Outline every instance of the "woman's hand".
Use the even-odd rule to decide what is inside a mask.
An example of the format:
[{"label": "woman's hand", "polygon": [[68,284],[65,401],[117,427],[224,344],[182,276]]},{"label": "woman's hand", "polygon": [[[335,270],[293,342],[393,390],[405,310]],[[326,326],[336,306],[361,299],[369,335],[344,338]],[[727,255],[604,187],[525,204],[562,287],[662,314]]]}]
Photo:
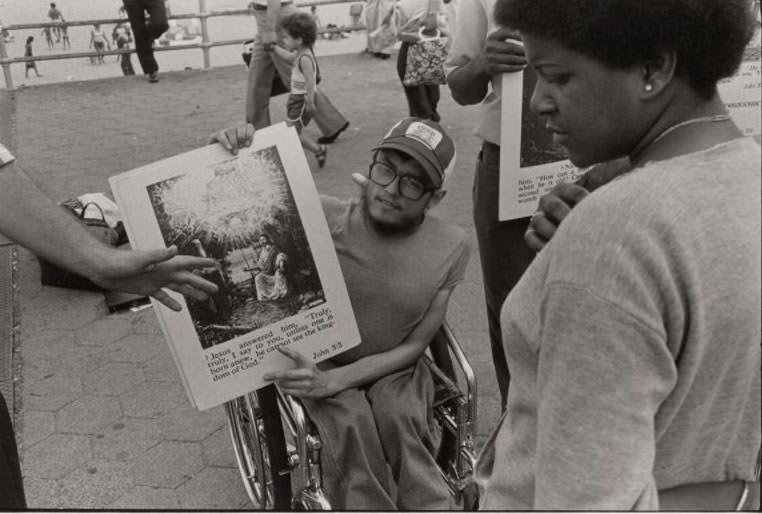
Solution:
[{"label": "woman's hand", "polygon": [[560,183],[553,188],[551,192],[541,197],[537,211],[531,217],[529,226],[525,233],[525,242],[532,250],[539,252],[551,239],[564,218],[571,212],[572,208],[590,193],[583,187],[573,183]]},{"label": "woman's hand", "polygon": [[235,156],[239,149],[250,146],[253,140],[255,130],[253,125],[249,123],[240,123],[239,125],[220,130],[210,135],[207,144],[218,143]]},{"label": "woman's hand", "polygon": [[316,364],[297,351],[282,346],[277,348],[279,352],[291,359],[297,365],[295,369],[267,373],[262,377],[266,380],[275,382],[283,392],[299,398],[317,399],[331,396],[337,393],[338,389],[331,382],[331,373],[322,371],[317,368]]}]

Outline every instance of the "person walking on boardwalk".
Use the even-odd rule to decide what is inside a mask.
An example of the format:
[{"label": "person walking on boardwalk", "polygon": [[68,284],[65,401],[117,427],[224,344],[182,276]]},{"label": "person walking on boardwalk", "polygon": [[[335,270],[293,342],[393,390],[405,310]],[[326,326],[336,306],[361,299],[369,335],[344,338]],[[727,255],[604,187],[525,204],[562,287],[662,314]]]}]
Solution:
[{"label": "person walking on boardwalk", "polygon": [[[123,4],[128,15],[135,43],[135,47],[142,70],[148,76],[149,82],[154,83],[159,81],[158,74],[159,66],[154,56],[153,41],[169,29],[165,0],[123,0]],[[147,12],[151,20],[145,19]]]},{"label": "person walking on boardwalk", "polygon": [[[277,74],[285,87],[276,93],[284,93],[290,90],[291,65],[273,52],[268,51],[277,41],[276,29],[279,19],[299,11],[292,0],[253,0],[249,5],[255,16],[257,27],[257,32],[253,45],[246,88],[246,98],[245,111],[246,121],[253,124],[256,128],[263,128],[271,124],[269,108],[270,96],[275,92],[273,86]],[[349,126],[348,122],[318,86],[315,90],[315,109],[314,120],[323,135],[317,142],[321,144],[331,144]]]},{"label": "person walking on boardwalk", "polygon": [[310,137],[302,133],[303,128],[311,121],[314,111],[314,100],[319,74],[319,68],[312,48],[317,36],[317,27],[313,17],[305,13],[296,13],[281,19],[282,41],[284,47],[276,45],[271,48],[281,58],[292,63],[292,70],[290,83],[291,90],[287,103],[287,124],[297,129],[302,146],[314,154],[320,169],[324,167],[327,155],[327,145],[317,143]]},{"label": "person walking on boardwalk", "polygon": [[122,71],[125,76],[132,75],[136,75],[131,61],[131,53],[129,53],[130,47],[128,36],[121,34],[116,41],[116,45],[118,49],[126,50],[127,52],[119,55],[119,60]]},{"label": "person walking on boardwalk", "polygon": [[[29,70],[33,69],[38,78],[42,76],[39,72],[36,66],[36,62],[33,60],[25,62],[25,77],[28,78]],[[32,44],[34,40],[34,36],[29,36],[26,41],[25,48],[25,57],[33,57],[33,51]]]}]

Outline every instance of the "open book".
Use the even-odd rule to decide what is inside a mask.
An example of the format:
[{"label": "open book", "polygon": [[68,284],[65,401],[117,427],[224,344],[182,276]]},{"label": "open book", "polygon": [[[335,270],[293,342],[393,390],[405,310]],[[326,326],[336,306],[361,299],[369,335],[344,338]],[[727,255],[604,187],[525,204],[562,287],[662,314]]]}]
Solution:
[{"label": "open book", "polygon": [[261,376],[267,372],[294,366],[291,361],[276,349],[285,345],[319,362],[349,349],[361,341],[331,237],[312,176],[295,130],[281,124],[257,131],[252,146],[233,156],[216,144],[178,155],[113,177],[109,180],[133,248],[148,249],[177,245],[181,254],[214,257],[217,267],[203,272],[204,277],[218,285],[220,291],[204,302],[171,294],[185,305],[181,312],[175,312],[154,301],[154,308],[191,402],[202,411],[266,385]]}]

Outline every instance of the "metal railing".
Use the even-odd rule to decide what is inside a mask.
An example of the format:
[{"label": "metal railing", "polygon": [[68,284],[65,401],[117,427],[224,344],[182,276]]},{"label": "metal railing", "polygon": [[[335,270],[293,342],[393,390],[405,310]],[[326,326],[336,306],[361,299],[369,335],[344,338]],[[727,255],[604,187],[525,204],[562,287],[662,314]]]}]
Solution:
[{"label": "metal railing", "polygon": [[[211,68],[210,48],[219,46],[242,45],[251,39],[250,37],[215,41],[210,40],[207,20],[212,17],[250,15],[255,11],[247,8],[212,11],[207,10],[207,0],[198,0],[198,13],[172,15],[167,18],[171,20],[199,19],[201,30],[201,42],[172,46],[155,45],[153,51],[158,52],[178,50],[201,49],[203,56],[203,66],[205,70]],[[3,70],[6,89],[10,90],[14,89],[11,64],[50,60],[59,60],[122,54],[129,53],[135,53],[135,49],[120,49],[98,52],[94,51],[47,55],[38,55],[12,58],[8,56],[4,36],[0,34],[0,65]],[[90,26],[94,24],[111,24],[128,23],[128,20],[120,18],[67,21],[63,23],[37,23],[8,25],[1,28],[10,32],[15,30],[38,29],[50,26],[60,26],[65,25],[67,29],[73,26]],[[297,7],[321,6],[335,4],[365,3],[361,0],[310,0],[303,2],[297,2]],[[327,28],[318,29],[318,34],[365,30],[365,24],[356,24]]]}]

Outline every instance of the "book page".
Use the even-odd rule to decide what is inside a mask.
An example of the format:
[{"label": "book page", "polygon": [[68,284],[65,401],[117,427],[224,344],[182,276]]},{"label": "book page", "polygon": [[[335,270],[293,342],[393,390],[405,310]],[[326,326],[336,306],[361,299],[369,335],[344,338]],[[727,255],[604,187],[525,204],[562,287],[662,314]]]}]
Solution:
[{"label": "book page", "polygon": [[762,136],[762,67],[760,59],[762,49],[759,22],[755,34],[745,51],[743,60],[736,74],[732,77],[722,80],[718,85],[718,93],[725,104],[732,119],[746,136]]},{"label": "book page", "polygon": [[529,104],[537,77],[530,67],[521,72],[504,74],[502,78],[502,97],[499,196],[499,207],[498,216],[501,221],[529,216],[536,210],[540,197],[550,191],[558,182],[575,181],[582,172],[566,159],[565,150],[561,147],[553,144],[551,131],[545,129],[542,119],[530,111]]},{"label": "book page", "polygon": [[268,372],[293,367],[293,362],[276,350],[286,345],[319,363],[360,343],[360,338],[332,240],[311,173],[295,130],[281,124],[257,131],[253,145],[233,157],[219,145],[212,145],[164,160],[112,177],[110,183],[123,215],[132,248],[147,249],[177,245],[180,254],[208,256],[216,260],[217,266],[201,274],[221,289],[206,301],[195,301],[170,292],[185,308],[176,313],[154,300],[154,307],[191,401],[204,410],[266,385],[261,376]]}]

